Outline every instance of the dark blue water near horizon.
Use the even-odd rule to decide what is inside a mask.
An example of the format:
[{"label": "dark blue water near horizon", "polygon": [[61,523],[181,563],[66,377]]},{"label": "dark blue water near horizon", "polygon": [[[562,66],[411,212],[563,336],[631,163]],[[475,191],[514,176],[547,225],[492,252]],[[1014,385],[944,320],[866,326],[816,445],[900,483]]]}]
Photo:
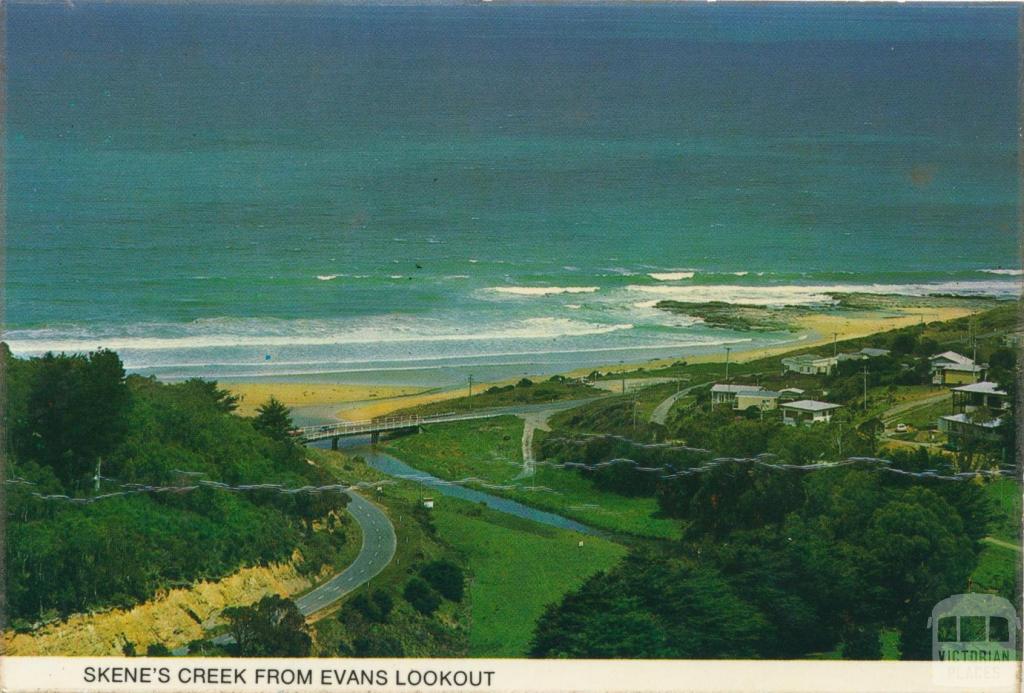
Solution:
[{"label": "dark blue water near horizon", "polygon": [[[6,338],[18,354],[108,346],[119,350],[132,370],[166,377],[309,376],[440,383],[467,369],[514,373],[690,353],[753,339],[658,311],[658,299],[817,303],[831,290],[1016,295],[1020,285],[1017,189],[1017,8],[1008,6],[662,5],[221,6],[76,3],[75,7],[11,5],[8,10]],[[791,337],[769,333],[755,338],[766,343]]]}]

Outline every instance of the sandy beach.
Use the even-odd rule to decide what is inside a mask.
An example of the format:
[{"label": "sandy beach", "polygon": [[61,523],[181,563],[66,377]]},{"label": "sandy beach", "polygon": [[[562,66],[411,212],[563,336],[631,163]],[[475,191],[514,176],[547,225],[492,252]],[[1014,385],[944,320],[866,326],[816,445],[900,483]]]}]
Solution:
[{"label": "sandy beach", "polygon": [[239,397],[238,413],[244,416],[254,415],[257,408],[272,396],[292,408],[331,405],[379,400],[392,400],[418,394],[424,392],[425,388],[412,386],[406,387],[328,383],[309,383],[258,381],[254,382],[222,382],[221,386]]},{"label": "sandy beach", "polygon": [[[379,386],[326,383],[239,382],[224,383],[224,387],[241,397],[239,412],[249,416],[272,395],[290,407],[303,409],[304,413],[353,421],[382,416],[399,409],[461,397],[467,393],[464,387],[445,389],[427,389],[420,387]],[[831,344],[833,338],[842,341],[909,326],[922,322],[945,321],[966,316],[984,309],[966,306],[902,305],[885,311],[843,311],[815,313],[801,316],[795,320],[799,328],[787,342],[769,348],[734,345],[730,356],[733,361],[742,362],[784,353],[797,349]],[[588,367],[569,371],[566,375],[581,377],[595,370],[610,372],[630,371],[640,367],[651,369],[669,365],[680,360],[695,363],[724,361],[724,349],[718,352],[649,361],[618,364],[597,368]],[[474,389],[479,392],[493,385],[500,385],[517,380],[513,378],[506,381],[477,384]]]}]

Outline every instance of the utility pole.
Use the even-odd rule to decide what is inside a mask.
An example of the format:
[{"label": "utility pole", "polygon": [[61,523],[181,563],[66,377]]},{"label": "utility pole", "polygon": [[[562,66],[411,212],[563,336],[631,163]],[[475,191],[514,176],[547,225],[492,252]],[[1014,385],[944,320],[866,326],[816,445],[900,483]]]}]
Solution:
[{"label": "utility pole", "polygon": [[637,425],[637,394],[638,393],[634,392],[633,399],[633,428],[635,432]]},{"label": "utility pole", "polygon": [[729,367],[731,347],[725,346],[726,355],[725,374],[725,378],[727,385],[729,382]]},{"label": "utility pole", "polygon": [[863,403],[864,411],[867,412],[867,368],[866,364],[863,368]]},{"label": "utility pole", "polygon": [[472,396],[473,379],[473,375],[471,373],[468,377],[468,396]]},{"label": "utility pole", "polygon": [[836,357],[837,355],[837,338],[838,334],[837,332],[833,332],[833,356]]},{"label": "utility pole", "polygon": [[101,466],[102,460],[98,457],[97,462],[96,473],[94,479],[94,492],[98,494],[100,490],[101,476]]},{"label": "utility pole", "polygon": [[624,395],[626,391],[626,386],[624,374],[621,379],[621,391]]}]

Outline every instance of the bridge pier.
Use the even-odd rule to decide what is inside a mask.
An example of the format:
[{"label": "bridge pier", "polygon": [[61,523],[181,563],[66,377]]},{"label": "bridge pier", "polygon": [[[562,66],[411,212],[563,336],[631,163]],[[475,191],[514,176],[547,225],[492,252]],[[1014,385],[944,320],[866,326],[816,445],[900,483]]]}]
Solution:
[{"label": "bridge pier", "polygon": [[377,445],[380,439],[380,431],[376,431],[371,433],[371,445]]},{"label": "bridge pier", "polygon": [[335,450],[334,451],[338,450],[339,437],[337,436],[331,438],[331,450]]}]

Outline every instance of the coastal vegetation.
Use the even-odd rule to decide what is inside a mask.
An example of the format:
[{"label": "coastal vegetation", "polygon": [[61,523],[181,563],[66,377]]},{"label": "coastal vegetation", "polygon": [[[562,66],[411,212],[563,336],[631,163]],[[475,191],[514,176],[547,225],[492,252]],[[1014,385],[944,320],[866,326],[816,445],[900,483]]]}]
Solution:
[{"label": "coastal vegetation", "polygon": [[[929,384],[928,355],[966,344],[991,366],[989,376],[1011,388],[1017,357],[1003,342],[1015,314],[1003,305],[967,320],[919,325],[835,345],[837,350],[881,347],[866,373],[845,363],[822,377],[779,372],[778,357],[732,365],[730,381],[791,388],[845,405],[827,425],[784,426],[776,412],[748,412],[711,404],[709,385],[723,377],[722,364],[676,364],[665,372],[635,371],[654,384],[615,394],[564,378],[513,384],[431,407],[476,410],[593,398],[565,411],[514,415],[428,426],[416,435],[396,435],[380,444],[418,470],[565,516],[607,533],[601,538],[558,529],[443,495],[426,505],[423,486],[379,473],[358,456],[297,446],[288,407],[272,398],[239,417],[236,397],[214,383],[194,380],[171,385],[126,374],[112,352],[22,360],[6,355],[9,461],[8,590],[14,626],[22,630],[71,613],[136,604],[167,588],[223,576],[242,567],[292,561],[311,584],[354,556],[343,492],[281,494],[278,488],[359,484],[393,522],[398,540],[396,558],[375,579],[307,622],[287,597],[257,600],[209,617],[203,637],[188,644],[190,653],[207,655],[657,657],[921,657],[927,654],[918,623],[939,597],[972,589],[1000,594],[1018,603],[1020,484],[1013,478],[992,480],[980,474],[1009,466],[1000,450],[1014,442],[1008,429],[999,444],[954,451],[884,434],[894,406],[921,426],[949,403]],[[164,654],[164,643],[125,642],[125,652]],[[96,435],[76,422],[91,415],[112,425]],[[656,406],[679,393],[662,424],[650,420]]]},{"label": "coastal vegetation", "polygon": [[25,361],[3,353],[6,380],[7,474],[6,595],[10,623],[22,629],[76,612],[141,603],[160,590],[224,576],[241,567],[289,560],[298,552],[301,572],[311,575],[344,559],[347,494],[333,490],[317,493],[282,493],[275,487],[225,490],[234,485],[272,484],[284,488],[333,484],[336,479],[323,469],[307,463],[302,449],[263,428],[265,422],[233,416],[234,399],[211,382],[191,381],[170,385],[126,374],[116,353],[101,351],[86,355],[50,355]]}]

